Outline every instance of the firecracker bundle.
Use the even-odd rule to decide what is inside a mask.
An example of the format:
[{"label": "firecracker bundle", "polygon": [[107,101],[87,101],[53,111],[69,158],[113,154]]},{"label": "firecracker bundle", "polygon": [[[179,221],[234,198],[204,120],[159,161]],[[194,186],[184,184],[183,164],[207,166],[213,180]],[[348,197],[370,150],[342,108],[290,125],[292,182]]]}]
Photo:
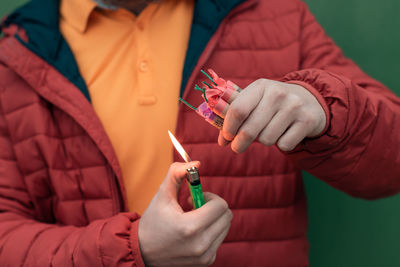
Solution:
[{"label": "firecracker bundle", "polygon": [[212,125],[221,130],[224,122],[224,118],[229,107],[229,105],[237,96],[242,90],[242,89],[230,80],[226,80],[218,76],[212,69],[208,69],[208,73],[202,70],[201,72],[208,78],[209,82],[203,81],[202,86],[196,85],[194,89],[202,93],[202,95],[204,102],[196,108],[181,98],[179,100],[189,107],[194,110],[208,122]]}]

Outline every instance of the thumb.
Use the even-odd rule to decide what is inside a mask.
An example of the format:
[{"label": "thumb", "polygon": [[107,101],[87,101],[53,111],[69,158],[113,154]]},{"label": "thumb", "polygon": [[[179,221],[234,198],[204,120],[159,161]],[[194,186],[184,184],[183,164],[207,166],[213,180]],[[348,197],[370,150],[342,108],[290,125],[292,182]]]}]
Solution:
[{"label": "thumb", "polygon": [[171,165],[165,179],[164,180],[160,188],[164,196],[170,198],[177,199],[179,190],[183,180],[186,178],[187,170],[188,169],[192,167],[194,167],[199,168],[200,164],[200,162],[196,161],[188,163],[178,163],[176,162]]}]

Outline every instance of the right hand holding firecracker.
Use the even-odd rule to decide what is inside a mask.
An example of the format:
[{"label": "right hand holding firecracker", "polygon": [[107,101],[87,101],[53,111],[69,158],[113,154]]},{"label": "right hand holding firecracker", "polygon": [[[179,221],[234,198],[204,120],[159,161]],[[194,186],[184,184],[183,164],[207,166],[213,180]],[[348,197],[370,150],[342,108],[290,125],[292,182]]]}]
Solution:
[{"label": "right hand holding firecracker", "polygon": [[252,83],[244,90],[231,102],[226,110],[226,114],[222,114],[225,118],[223,128],[218,139],[218,143],[223,146],[231,143],[232,150],[238,153],[244,152],[255,139],[267,146],[276,144],[282,151],[289,151],[293,149],[305,138],[318,136],[324,130],[326,123],[326,116],[324,110],[315,97],[306,89],[299,85],[284,83],[265,79],[261,79]]},{"label": "right hand holding firecracker", "polygon": [[205,193],[206,204],[200,208],[186,213],[183,211],[177,200],[179,188],[186,175],[186,170],[191,167],[199,167],[200,162],[193,162],[191,163],[176,163],[172,164],[164,181],[140,220],[138,233],[141,252],[146,266],[207,266],[212,264],[215,260],[217,250],[225,238],[229,230],[232,218],[232,214],[225,200],[214,194],[209,193]]}]

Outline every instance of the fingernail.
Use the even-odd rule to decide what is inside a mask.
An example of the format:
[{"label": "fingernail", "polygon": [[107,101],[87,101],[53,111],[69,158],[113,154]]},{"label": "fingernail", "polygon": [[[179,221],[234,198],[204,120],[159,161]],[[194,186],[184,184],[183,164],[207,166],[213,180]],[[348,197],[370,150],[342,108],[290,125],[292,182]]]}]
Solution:
[{"label": "fingernail", "polygon": [[226,141],[232,141],[234,138],[234,136],[228,132],[223,132],[223,136]]},{"label": "fingernail", "polygon": [[230,143],[228,142],[230,141],[228,141],[224,138],[222,134],[220,134],[218,138],[218,144],[221,146],[225,146]]},{"label": "fingernail", "polygon": [[232,142],[231,147],[232,151],[238,154],[241,153],[240,149],[233,143]]},{"label": "fingernail", "polygon": [[222,142],[222,146],[226,146],[231,142],[226,140],[227,139],[223,139]]},{"label": "fingernail", "polygon": [[200,165],[200,161],[192,161],[191,164],[193,166],[199,167]]}]

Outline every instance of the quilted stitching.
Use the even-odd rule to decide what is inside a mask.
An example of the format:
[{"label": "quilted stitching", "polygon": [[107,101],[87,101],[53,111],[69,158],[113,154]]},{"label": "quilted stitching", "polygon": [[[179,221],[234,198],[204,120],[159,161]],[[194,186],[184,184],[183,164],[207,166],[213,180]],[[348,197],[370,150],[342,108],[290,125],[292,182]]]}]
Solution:
[{"label": "quilted stitching", "polygon": [[[7,258],[10,262],[19,262],[22,257],[27,265],[34,265],[38,262],[50,262],[56,266],[67,262],[72,266],[78,261],[100,266],[112,266],[124,261],[142,266],[137,240],[137,216],[130,213],[119,213],[118,201],[123,202],[124,194],[119,167],[110,143],[97,117],[83,95],[49,65],[20,48],[19,52],[0,53],[0,61],[9,62],[10,68],[0,65],[0,211],[1,224],[0,237],[0,259],[3,251],[12,251],[15,239],[22,249]],[[337,120],[333,115],[334,130],[319,140],[304,144],[302,153],[284,155],[275,147],[267,148],[256,142],[245,153],[236,156],[227,148],[220,148],[215,142],[218,132],[193,112],[183,107],[180,111],[176,133],[193,159],[200,160],[204,189],[219,194],[227,200],[234,213],[231,231],[219,251],[215,266],[257,266],[267,262],[272,266],[306,266],[308,262],[306,203],[300,171],[288,158],[303,162],[302,166],[311,170],[324,171],[320,174],[328,183],[354,195],[372,197],[382,193],[389,183],[391,190],[398,190],[399,186],[389,179],[389,172],[378,182],[363,178],[372,176],[368,173],[352,179],[329,179],[344,173],[341,168],[326,170],[316,168],[329,160],[353,172],[356,165],[340,165],[344,153],[331,156],[328,152],[314,159],[314,149],[341,142],[349,142],[350,134],[342,138],[349,130],[346,123],[372,111],[358,110],[349,117],[339,114]],[[204,52],[211,55],[198,64],[205,68],[211,67],[224,77],[243,87],[258,78],[278,79],[290,73],[285,79],[306,81],[328,99],[330,105],[342,105],[335,109],[347,115],[346,105],[354,105],[353,100],[365,101],[365,94],[351,95],[350,88],[358,83],[384,94],[389,99],[394,98],[382,86],[368,78],[351,62],[345,59],[340,51],[324,33],[299,0],[265,0],[245,12],[237,13],[228,20],[220,30],[221,35],[215,47]],[[186,199],[189,195],[188,188],[183,186],[178,199],[185,210],[191,209]],[[199,106],[202,99],[192,90],[185,96],[189,102]],[[359,132],[360,141],[352,153],[363,150],[362,141],[374,139]],[[321,69],[353,76],[352,84],[340,76],[329,75]],[[10,57],[20,58],[21,55],[29,55],[24,64],[17,65]],[[13,39],[9,38],[0,42],[4,49],[12,43]],[[193,84],[202,81],[202,75],[195,75]],[[57,223],[53,228],[36,222]],[[341,93],[337,93],[336,84],[341,84]],[[43,248],[51,254],[42,256]],[[304,68],[303,72],[292,72]],[[355,164],[365,164],[364,160]]]}]

